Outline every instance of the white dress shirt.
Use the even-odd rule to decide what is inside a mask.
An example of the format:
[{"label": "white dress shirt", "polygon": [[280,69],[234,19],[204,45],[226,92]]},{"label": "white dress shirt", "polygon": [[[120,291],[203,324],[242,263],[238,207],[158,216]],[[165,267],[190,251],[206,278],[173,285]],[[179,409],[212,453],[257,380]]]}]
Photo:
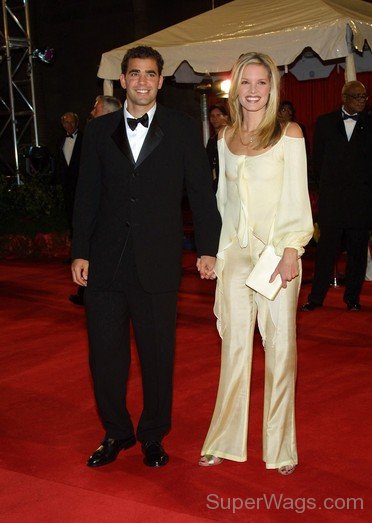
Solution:
[{"label": "white dress shirt", "polygon": [[[357,121],[350,118],[347,119],[343,120],[345,128],[345,129],[347,136],[349,142],[350,140],[352,135]],[[342,107],[342,111],[346,114],[348,115],[351,114],[347,112],[344,107]],[[352,115],[349,116],[355,116],[353,115],[358,113],[356,113],[355,113]]]},{"label": "white dress shirt", "polygon": [[137,161],[139,155],[155,113],[156,109],[156,104],[147,112],[149,120],[148,127],[144,127],[140,122],[134,131],[128,126],[127,118],[136,118],[128,112],[127,107],[127,101],[125,101],[124,106],[124,118],[127,135],[129,143],[133,156],[134,160]]},{"label": "white dress shirt", "polygon": [[62,149],[63,149],[64,156],[66,161],[67,165],[69,165],[72,156],[75,143],[76,143],[77,131],[75,131],[71,137],[66,136],[64,144]]}]

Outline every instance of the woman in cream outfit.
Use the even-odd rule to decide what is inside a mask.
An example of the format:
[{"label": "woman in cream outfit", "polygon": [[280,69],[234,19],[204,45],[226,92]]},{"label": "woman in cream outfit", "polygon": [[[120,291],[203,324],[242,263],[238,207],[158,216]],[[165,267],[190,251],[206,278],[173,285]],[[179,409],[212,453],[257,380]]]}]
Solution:
[{"label": "woman in cream outfit", "polygon": [[[218,330],[222,340],[221,373],[215,409],[199,462],[201,466],[218,465],[224,458],[236,461],[246,461],[249,395],[253,339],[256,316],[265,351],[265,393],[263,423],[263,459],[268,469],[278,469],[281,474],[292,473],[297,463],[294,403],[296,372],[296,308],[301,279],[300,258],[306,245],[312,236],[313,226],[307,187],[306,157],[304,139],[300,128],[296,123],[282,124],[278,117],[279,89],[279,76],[276,66],[269,56],[258,53],[248,53],[241,56],[233,69],[229,103],[233,124],[220,133],[218,144],[220,164],[220,177],[217,199],[223,222],[215,272],[218,277],[215,304]],[[283,288],[272,302],[249,288],[245,282],[266,244],[272,244],[281,259],[270,281],[280,274]]]}]

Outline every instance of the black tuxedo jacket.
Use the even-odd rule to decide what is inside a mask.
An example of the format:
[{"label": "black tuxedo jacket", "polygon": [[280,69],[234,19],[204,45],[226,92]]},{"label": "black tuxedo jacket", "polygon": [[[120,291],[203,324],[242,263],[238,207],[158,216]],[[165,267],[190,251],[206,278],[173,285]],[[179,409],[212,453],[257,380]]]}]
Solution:
[{"label": "black tuxedo jacket", "polygon": [[315,127],[313,150],[314,174],[319,180],[319,219],[320,227],[326,223],[346,227],[369,228],[372,224],[372,118],[366,114],[361,113],[349,142],[340,110],[319,117]]},{"label": "black tuxedo jacket", "polygon": [[74,213],[74,232],[72,250],[72,257],[89,260],[89,287],[107,289],[112,282],[124,251],[128,235],[132,235],[135,261],[142,286],[147,292],[156,293],[177,290],[181,274],[181,260],[183,241],[183,228],[181,206],[183,191],[186,186],[192,210],[198,254],[215,256],[217,252],[220,227],[220,219],[212,186],[208,160],[195,123],[186,115],[163,107],[158,104],[154,117],[137,161],[134,161],[126,134],[122,110],[97,118],[90,122],[85,131]]}]

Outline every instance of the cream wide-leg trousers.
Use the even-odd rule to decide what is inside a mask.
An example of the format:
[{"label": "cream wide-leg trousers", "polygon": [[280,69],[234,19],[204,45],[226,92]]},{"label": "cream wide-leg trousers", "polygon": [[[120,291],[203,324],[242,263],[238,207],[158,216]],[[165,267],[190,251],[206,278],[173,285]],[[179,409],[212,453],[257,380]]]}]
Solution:
[{"label": "cream wide-leg trousers", "polygon": [[241,248],[236,238],[224,252],[223,269],[217,284],[215,309],[216,315],[221,314],[219,320],[222,345],[220,380],[215,408],[210,426],[201,454],[208,454],[236,461],[247,461],[248,416],[253,340],[256,316],[265,351],[265,381],[263,427],[263,459],[268,469],[297,464],[297,458],[294,403],[296,372],[296,311],[301,275],[290,282],[286,289],[282,289],[273,301],[268,300],[245,285],[246,280],[262,248],[262,243],[251,236],[251,247]]}]

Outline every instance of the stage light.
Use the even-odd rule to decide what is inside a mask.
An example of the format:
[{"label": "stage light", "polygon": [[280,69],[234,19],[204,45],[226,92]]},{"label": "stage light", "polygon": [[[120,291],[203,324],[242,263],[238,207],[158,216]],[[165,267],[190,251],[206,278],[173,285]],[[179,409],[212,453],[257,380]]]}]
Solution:
[{"label": "stage light", "polygon": [[45,47],[47,48],[35,49],[32,53],[32,57],[37,60],[44,63],[49,64],[53,62],[54,58],[54,50],[53,48]]}]

